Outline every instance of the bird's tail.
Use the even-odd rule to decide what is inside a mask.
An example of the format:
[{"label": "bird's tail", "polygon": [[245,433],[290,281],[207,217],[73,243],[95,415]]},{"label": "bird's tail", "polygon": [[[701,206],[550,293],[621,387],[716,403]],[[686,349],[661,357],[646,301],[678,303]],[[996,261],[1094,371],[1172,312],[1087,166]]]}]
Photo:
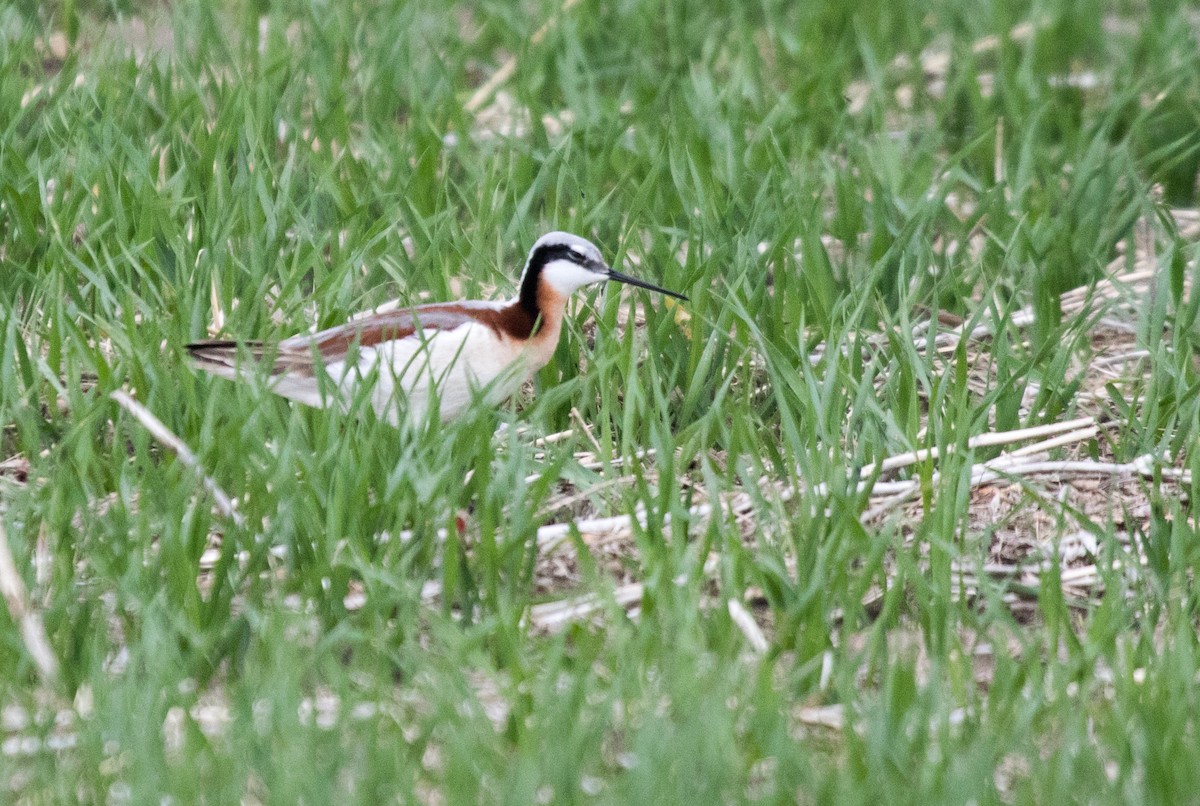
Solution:
[{"label": "bird's tail", "polygon": [[319,381],[313,357],[308,350],[270,345],[255,341],[245,342],[215,340],[187,344],[186,348],[195,366],[208,373],[231,380],[248,381],[267,370],[269,388],[275,393],[310,406],[325,407],[338,396],[329,397],[327,386]]},{"label": "bird's tail", "polygon": [[[237,379],[247,372],[252,372],[264,358],[264,345],[260,342],[239,342],[227,340],[211,340],[187,344],[185,348],[197,368],[224,378]],[[271,375],[280,370],[273,367]]]}]

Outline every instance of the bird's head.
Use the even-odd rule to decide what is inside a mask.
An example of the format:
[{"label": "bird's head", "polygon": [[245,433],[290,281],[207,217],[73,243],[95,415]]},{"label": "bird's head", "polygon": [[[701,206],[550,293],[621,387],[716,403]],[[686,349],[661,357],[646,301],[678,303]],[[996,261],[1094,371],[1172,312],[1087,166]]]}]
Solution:
[{"label": "bird's head", "polygon": [[686,301],[686,296],[657,286],[614,270],[604,261],[598,248],[588,240],[572,234],[563,232],[551,232],[539,238],[530,251],[522,277],[522,289],[528,279],[547,285],[560,295],[564,297],[585,286],[604,281],[611,280],[655,291]]}]

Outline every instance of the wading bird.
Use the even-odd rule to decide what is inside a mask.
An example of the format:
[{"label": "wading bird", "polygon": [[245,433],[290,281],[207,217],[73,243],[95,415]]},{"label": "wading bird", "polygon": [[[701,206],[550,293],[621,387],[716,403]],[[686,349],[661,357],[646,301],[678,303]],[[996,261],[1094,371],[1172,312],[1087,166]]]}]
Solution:
[{"label": "wading bird", "polygon": [[346,406],[368,384],[371,404],[381,418],[398,425],[402,412],[414,425],[423,422],[431,406],[437,404],[442,422],[457,416],[477,398],[493,406],[508,398],[551,359],[560,336],[567,299],[577,289],[609,279],[687,300],[685,296],[613,270],[605,263],[597,247],[579,236],[553,231],[539,238],[528,255],[514,300],[503,302],[465,300],[432,304],[368,315],[320,332],[296,335],[275,345],[251,341],[204,341],[186,345],[197,367],[220,377],[236,380],[252,379],[261,363],[269,363],[269,388],[275,393],[312,407]]}]

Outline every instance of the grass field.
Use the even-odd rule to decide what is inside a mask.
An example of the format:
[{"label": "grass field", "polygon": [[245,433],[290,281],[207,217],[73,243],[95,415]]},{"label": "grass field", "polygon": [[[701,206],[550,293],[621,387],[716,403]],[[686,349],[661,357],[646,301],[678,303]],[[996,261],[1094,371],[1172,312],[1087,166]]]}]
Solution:
[{"label": "grass field", "polygon": [[[567,803],[1196,802],[1200,797],[1200,541],[1190,506],[1200,465],[1200,295],[1194,291],[1200,127],[1200,11],[1182,4],[1073,0],[850,4],[838,1],[385,3],[15,1],[0,7],[0,522],[13,563],[0,556],[0,800],[24,803]],[[278,339],[386,302],[508,297],[532,240],[552,228],[592,237],[618,268],[690,295],[688,304],[618,286],[581,295],[555,358],[521,398],[438,429],[399,432],[369,414],[311,410],[189,369],[182,345],[211,336]],[[192,465],[112,395],[129,394],[196,454]]]}]

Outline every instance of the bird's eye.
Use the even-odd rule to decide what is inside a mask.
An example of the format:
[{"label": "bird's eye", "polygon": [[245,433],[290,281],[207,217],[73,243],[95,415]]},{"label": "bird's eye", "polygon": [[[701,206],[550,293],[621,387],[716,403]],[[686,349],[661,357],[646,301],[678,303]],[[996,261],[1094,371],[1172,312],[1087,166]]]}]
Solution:
[{"label": "bird's eye", "polygon": [[576,250],[572,249],[568,253],[570,259],[574,262],[582,264],[586,262],[586,257]]}]

